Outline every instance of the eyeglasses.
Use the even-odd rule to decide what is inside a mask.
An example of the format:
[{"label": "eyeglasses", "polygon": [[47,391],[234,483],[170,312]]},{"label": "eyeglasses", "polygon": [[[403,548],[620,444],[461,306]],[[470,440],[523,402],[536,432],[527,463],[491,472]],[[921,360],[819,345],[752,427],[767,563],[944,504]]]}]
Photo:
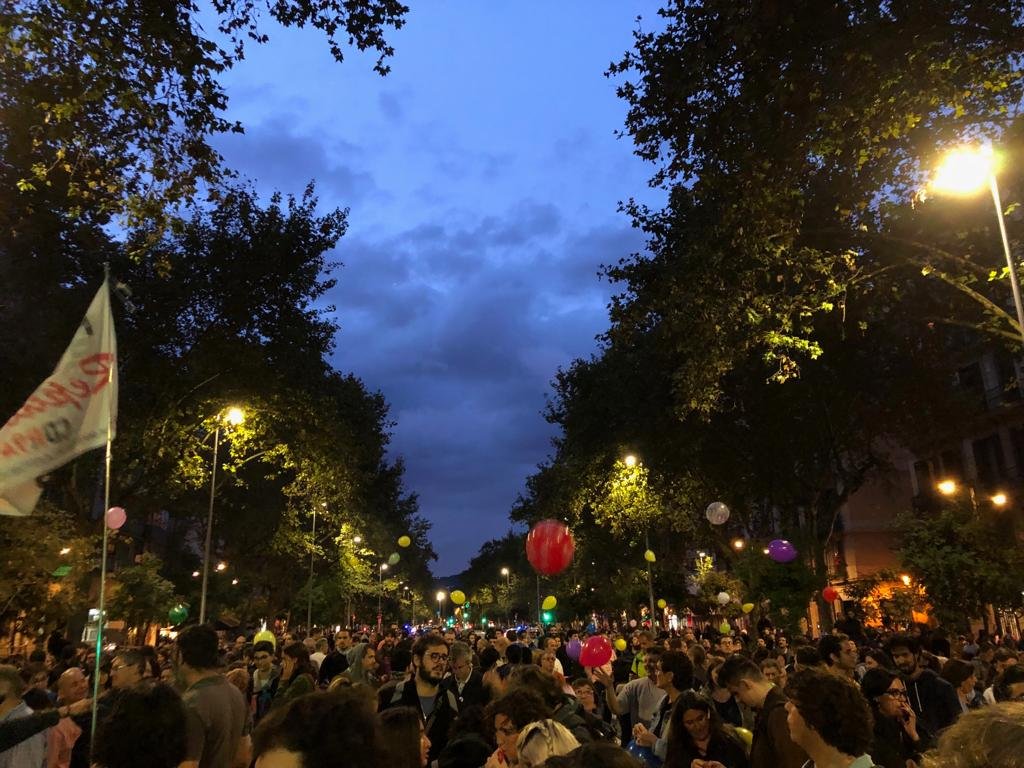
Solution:
[{"label": "eyeglasses", "polygon": [[436,652],[432,652],[425,655],[430,659],[431,662],[447,662],[449,658],[449,654]]},{"label": "eyeglasses", "polygon": [[255,661],[260,661],[267,660],[271,658],[271,656],[267,654],[258,654],[253,657]]},{"label": "eyeglasses", "polygon": [[884,693],[895,698],[905,699],[909,699],[907,693],[904,689],[900,688],[901,689],[889,689]]},{"label": "eyeglasses", "polygon": [[115,672],[126,668],[130,665],[125,664],[121,664],[119,665],[112,665],[110,671]]}]

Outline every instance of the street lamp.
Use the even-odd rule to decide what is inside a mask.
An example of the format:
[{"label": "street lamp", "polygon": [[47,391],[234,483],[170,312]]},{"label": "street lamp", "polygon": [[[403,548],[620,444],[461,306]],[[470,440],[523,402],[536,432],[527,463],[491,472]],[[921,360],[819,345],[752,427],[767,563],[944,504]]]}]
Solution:
[{"label": "street lamp", "polygon": [[199,621],[200,625],[205,623],[207,594],[212,536],[219,443],[220,432],[222,423],[232,426],[238,426],[245,420],[245,413],[238,407],[231,407],[225,413],[217,415],[214,437],[213,460],[212,464],[209,507],[207,525],[205,537]]},{"label": "street lamp", "polygon": [[[655,630],[656,619],[655,606],[655,601],[653,595],[653,579],[651,561],[645,557],[647,570],[648,595],[649,599],[649,607],[651,619],[651,629]],[[635,455],[629,454],[623,458],[624,465],[629,469],[633,469],[638,465],[639,461]],[[649,530],[645,527],[645,550],[650,552],[649,534]]]},{"label": "street lamp", "polygon": [[388,568],[388,563],[381,563],[379,570],[379,582],[378,603],[377,626],[378,635],[382,630],[382,606],[383,584],[383,574]]},{"label": "street lamp", "polygon": [[[310,556],[310,562],[308,592],[307,615],[307,636],[311,635],[312,629],[311,617],[312,605],[312,592],[314,571],[315,543],[316,519],[316,506],[313,506]],[[322,502],[321,507],[326,508],[328,503]]]},{"label": "street lamp", "polygon": [[443,603],[446,598],[446,593],[443,591],[437,591],[436,597],[438,604],[438,612],[439,622],[443,621]]},{"label": "street lamp", "polygon": [[997,218],[1017,316],[1019,331],[1024,342],[1024,310],[1016,267],[1011,254],[995,171],[996,159],[990,144],[972,147],[963,147],[950,152],[936,171],[934,178],[929,186],[937,191],[955,195],[972,195],[987,185],[991,193]]}]

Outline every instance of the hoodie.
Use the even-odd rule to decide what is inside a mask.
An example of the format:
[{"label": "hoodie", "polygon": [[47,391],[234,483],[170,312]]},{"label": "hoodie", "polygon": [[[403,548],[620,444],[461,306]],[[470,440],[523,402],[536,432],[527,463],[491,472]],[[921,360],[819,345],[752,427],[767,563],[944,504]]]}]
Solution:
[{"label": "hoodie", "polygon": [[931,734],[936,734],[954,723],[962,711],[956,691],[951,684],[929,669],[923,669],[915,681],[904,677],[904,681],[910,703],[925,730]]}]

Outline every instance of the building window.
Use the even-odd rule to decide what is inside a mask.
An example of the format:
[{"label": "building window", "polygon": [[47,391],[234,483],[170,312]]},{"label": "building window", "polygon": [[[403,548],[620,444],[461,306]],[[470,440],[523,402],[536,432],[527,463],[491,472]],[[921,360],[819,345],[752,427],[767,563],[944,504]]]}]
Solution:
[{"label": "building window", "polygon": [[1005,481],[1007,476],[1005,461],[1000,440],[998,434],[992,434],[983,438],[973,441],[973,449],[979,484],[984,487],[992,487]]}]

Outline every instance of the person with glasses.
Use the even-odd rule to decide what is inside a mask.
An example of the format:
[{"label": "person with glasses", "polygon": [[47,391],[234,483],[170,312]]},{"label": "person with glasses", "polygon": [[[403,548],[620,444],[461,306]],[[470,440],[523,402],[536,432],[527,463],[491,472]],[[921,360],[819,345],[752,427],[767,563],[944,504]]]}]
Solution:
[{"label": "person with glasses", "polygon": [[690,768],[695,763],[699,765],[719,765],[725,768],[746,768],[749,764],[744,744],[734,729],[724,723],[713,704],[708,698],[693,691],[684,691],[678,699],[672,713],[664,768]]},{"label": "person with glasses", "polygon": [[486,693],[483,682],[482,673],[473,667],[472,652],[468,644],[461,642],[454,642],[450,649],[450,675],[445,678],[444,686],[455,694],[458,701],[460,710],[472,705],[484,705],[487,700]]},{"label": "person with glasses", "polygon": [[861,682],[861,691],[868,702],[874,718],[873,739],[869,752],[877,764],[886,768],[906,768],[908,761],[920,762],[921,754],[931,746],[932,737],[919,722],[916,713],[910,704],[904,682],[898,675],[882,667],[867,670]]},{"label": "person with glasses", "polygon": [[424,721],[424,729],[431,744],[429,757],[431,762],[437,759],[447,742],[449,729],[459,713],[459,705],[456,695],[449,689],[441,686],[449,666],[449,648],[443,637],[436,635],[426,635],[418,639],[412,650],[414,673],[412,679],[399,682],[395,687],[389,701],[383,703],[382,710],[400,706],[412,707],[419,711]]},{"label": "person with glasses", "polygon": [[254,723],[258,723],[269,710],[276,694],[280,681],[281,670],[275,665],[275,647],[270,641],[264,640],[256,643],[253,648],[253,660],[255,665],[252,671],[252,711]]}]

